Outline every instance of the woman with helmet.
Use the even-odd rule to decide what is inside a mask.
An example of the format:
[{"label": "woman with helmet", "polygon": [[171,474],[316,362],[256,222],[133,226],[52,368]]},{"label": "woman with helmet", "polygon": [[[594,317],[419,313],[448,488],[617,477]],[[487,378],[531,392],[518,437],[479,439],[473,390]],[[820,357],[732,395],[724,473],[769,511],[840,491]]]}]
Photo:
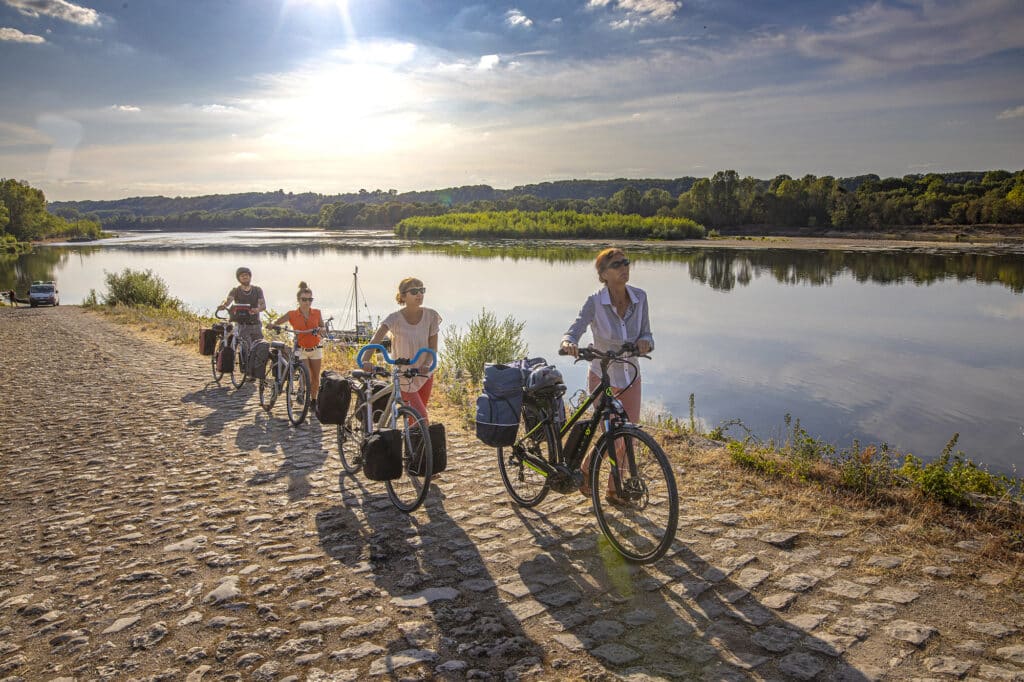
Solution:
[{"label": "woman with helmet", "polygon": [[[422,281],[413,277],[407,277],[399,283],[396,301],[404,306],[387,316],[369,342],[375,344],[379,343],[387,336],[391,337],[392,355],[397,358],[413,358],[419,348],[426,347],[438,351],[438,334],[441,317],[437,312],[422,305],[426,289]],[[422,375],[414,377],[401,379],[401,395],[404,402],[415,409],[425,420],[429,421],[426,406],[432,390],[433,376]],[[431,363],[431,357],[425,356],[419,363],[425,367]],[[369,358],[364,364],[364,369],[370,370]]]},{"label": "woman with helmet", "polygon": [[250,268],[242,266],[236,270],[236,275],[239,285],[231,290],[223,302],[217,307],[217,311],[228,309],[232,306],[237,304],[248,305],[249,309],[233,310],[231,316],[232,321],[236,323],[239,336],[248,346],[263,337],[260,313],[267,308],[263,291],[260,287],[251,284],[252,274]]},{"label": "woman with helmet", "polygon": [[[577,357],[579,340],[589,326],[595,348],[602,351],[617,350],[625,343],[633,343],[640,354],[646,355],[655,347],[650,327],[647,297],[643,290],[627,284],[630,276],[630,262],[621,248],[606,248],[598,254],[594,263],[598,278],[604,286],[586,299],[576,319],[562,337],[561,348],[564,353]],[[639,422],[641,401],[641,380],[637,363],[615,363],[608,368],[609,379],[630,420]],[[588,374],[588,384],[591,391],[600,383],[600,363],[595,359]],[[614,485],[609,477],[606,498],[615,503]],[[585,481],[580,490],[586,496],[590,496],[589,486]],[[583,470],[587,469],[589,462],[584,461]]]}]

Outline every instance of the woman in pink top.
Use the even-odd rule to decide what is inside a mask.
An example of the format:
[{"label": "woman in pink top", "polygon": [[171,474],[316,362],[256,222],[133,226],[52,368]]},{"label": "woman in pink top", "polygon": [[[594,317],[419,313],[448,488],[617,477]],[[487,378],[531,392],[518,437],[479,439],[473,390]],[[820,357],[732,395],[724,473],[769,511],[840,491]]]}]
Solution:
[{"label": "woman in pink top", "polygon": [[[369,343],[380,343],[386,335],[391,337],[391,356],[397,358],[413,358],[419,348],[426,347],[438,351],[438,332],[441,318],[437,311],[422,306],[426,289],[421,280],[409,276],[399,283],[396,301],[404,306],[387,316]],[[419,362],[423,375],[411,378],[401,378],[401,395],[404,402],[415,409],[424,419],[428,421],[427,406],[432,389],[433,377],[425,373],[432,360],[429,356],[422,356]],[[370,364],[369,360],[363,364],[365,369],[369,369]]]}]

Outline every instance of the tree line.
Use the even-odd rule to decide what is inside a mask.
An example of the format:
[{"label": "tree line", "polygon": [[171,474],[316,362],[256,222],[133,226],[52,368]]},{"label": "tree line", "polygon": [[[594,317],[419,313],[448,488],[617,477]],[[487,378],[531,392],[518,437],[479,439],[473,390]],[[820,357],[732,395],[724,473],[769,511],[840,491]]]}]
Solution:
[{"label": "tree line", "polygon": [[52,238],[73,239],[77,238],[94,239],[104,235],[100,224],[97,220],[80,217],[71,221],[48,211],[44,193],[25,182],[13,179],[0,179],[0,253],[18,253],[28,250],[28,245],[33,241]]},{"label": "tree line", "polygon": [[396,235],[409,239],[424,238],[592,238],[672,239],[703,238],[706,232],[702,226],[687,218],[661,216],[647,217],[609,213],[597,214],[585,214],[574,211],[488,211],[473,213],[450,213],[433,217],[412,217],[402,220],[395,228]]}]

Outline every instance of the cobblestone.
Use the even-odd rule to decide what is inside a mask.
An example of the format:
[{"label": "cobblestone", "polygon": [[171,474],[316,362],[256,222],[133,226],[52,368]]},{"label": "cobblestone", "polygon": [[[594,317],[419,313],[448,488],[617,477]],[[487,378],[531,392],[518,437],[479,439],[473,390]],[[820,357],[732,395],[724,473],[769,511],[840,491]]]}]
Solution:
[{"label": "cobblestone", "polygon": [[608,555],[585,498],[552,494],[536,509],[515,508],[502,486],[492,449],[481,447],[470,434],[449,424],[448,465],[420,510],[409,516],[394,510],[381,484],[341,474],[334,428],[311,421],[293,429],[280,411],[264,413],[251,386],[236,390],[210,382],[209,362],[190,351],[157,342],[79,308],[0,309],[0,342],[8,370],[0,376],[0,509],[7,522],[0,527],[0,677],[27,680],[304,680],[322,682],[379,679],[824,679],[863,680],[967,676],[996,680],[1024,680],[1024,616],[1008,594],[1021,592],[1018,579],[1002,570],[965,571],[962,556],[979,550],[969,540],[918,563],[918,554],[885,542],[886,527],[878,516],[863,533],[852,519],[778,528],[759,520],[763,499],[752,490],[722,486],[721,472],[680,468],[681,528],[670,555],[651,566],[630,566]]}]

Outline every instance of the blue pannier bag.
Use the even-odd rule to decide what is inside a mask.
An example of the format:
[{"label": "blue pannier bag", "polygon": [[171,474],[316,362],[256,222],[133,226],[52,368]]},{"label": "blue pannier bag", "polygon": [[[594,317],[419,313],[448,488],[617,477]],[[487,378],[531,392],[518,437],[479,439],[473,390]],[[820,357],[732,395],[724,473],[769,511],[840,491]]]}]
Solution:
[{"label": "blue pannier bag", "polygon": [[477,398],[476,423],[476,434],[478,439],[486,445],[493,447],[507,447],[514,443],[518,429],[523,397],[523,388],[529,372],[518,362],[509,365],[485,363],[484,372],[483,393]]}]

